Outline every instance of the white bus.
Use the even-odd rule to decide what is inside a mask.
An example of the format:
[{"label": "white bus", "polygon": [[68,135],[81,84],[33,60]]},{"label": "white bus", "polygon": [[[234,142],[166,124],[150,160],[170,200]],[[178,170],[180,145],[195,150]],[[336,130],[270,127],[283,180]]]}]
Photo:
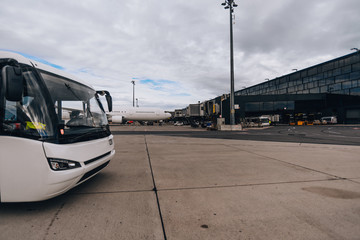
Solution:
[{"label": "white bus", "polygon": [[[25,202],[45,200],[62,194],[92,177],[102,169],[106,167],[115,154],[113,138],[111,134],[104,109],[98,97],[104,92],[111,112],[111,96],[103,91],[97,92],[89,85],[53,67],[34,61],[12,52],[0,51],[0,195],[0,202]],[[68,111],[67,118],[62,117],[64,111]]]}]

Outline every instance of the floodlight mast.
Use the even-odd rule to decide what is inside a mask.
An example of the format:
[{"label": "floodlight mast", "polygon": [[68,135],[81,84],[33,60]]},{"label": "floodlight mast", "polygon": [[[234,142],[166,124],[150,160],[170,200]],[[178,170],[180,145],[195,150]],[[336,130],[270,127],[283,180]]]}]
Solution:
[{"label": "floodlight mast", "polygon": [[230,21],[230,125],[235,125],[235,118],[234,99],[234,65],[233,46],[233,22],[232,24],[233,18],[233,8],[239,6],[233,1],[235,0],[226,0],[220,5],[224,6],[224,9],[229,9]]},{"label": "floodlight mast", "polygon": [[133,85],[133,107],[135,107],[135,82],[133,79],[131,82]]}]

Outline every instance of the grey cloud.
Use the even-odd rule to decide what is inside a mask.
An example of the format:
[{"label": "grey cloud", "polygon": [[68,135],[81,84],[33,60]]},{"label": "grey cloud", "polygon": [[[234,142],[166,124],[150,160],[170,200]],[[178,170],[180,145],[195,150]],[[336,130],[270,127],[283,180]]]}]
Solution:
[{"label": "grey cloud", "polygon": [[[163,79],[178,82],[183,89],[168,89],[167,95],[161,95],[153,90],[138,88],[138,97],[144,99],[142,104],[153,104],[157,106],[184,106],[195,101],[208,99],[229,91],[229,14],[220,4],[222,0],[215,1],[201,0],[191,1],[175,0],[167,1],[153,0],[97,1],[35,1],[30,5],[24,0],[8,2],[0,10],[0,48],[11,49],[40,57],[63,67],[99,88],[105,88],[111,91],[118,102],[131,104],[131,79],[135,77],[158,80]],[[346,54],[353,47],[358,47],[360,36],[359,14],[360,4],[359,0],[320,0],[316,1],[278,0],[267,1],[259,0],[236,0],[234,35],[235,59],[235,85],[237,89],[264,81],[265,78],[272,78],[288,73],[293,68],[300,68]],[[185,95],[174,97],[179,92],[187,92],[190,96]],[[89,73],[80,71],[89,68]]]}]

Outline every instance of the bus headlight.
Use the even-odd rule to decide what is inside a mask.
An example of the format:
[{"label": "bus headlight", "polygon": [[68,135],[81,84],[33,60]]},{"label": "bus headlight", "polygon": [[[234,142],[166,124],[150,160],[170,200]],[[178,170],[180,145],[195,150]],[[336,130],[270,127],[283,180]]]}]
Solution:
[{"label": "bus headlight", "polygon": [[76,168],[81,167],[80,163],[78,162],[73,161],[69,160],[59,159],[52,158],[48,158],[49,164],[52,170],[56,171],[63,170],[73,169]]}]

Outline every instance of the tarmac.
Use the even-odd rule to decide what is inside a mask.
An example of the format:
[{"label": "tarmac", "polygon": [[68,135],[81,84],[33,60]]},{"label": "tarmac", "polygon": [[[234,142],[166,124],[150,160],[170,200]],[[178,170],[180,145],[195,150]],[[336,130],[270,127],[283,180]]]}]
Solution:
[{"label": "tarmac", "polygon": [[[120,132],[114,135],[116,154],[110,165],[89,181],[61,196],[47,201],[35,203],[0,203],[0,239],[89,239],[270,239],[360,239],[360,146],[297,143],[182,137],[158,135],[145,135],[129,134],[128,131],[136,131],[140,127],[126,126],[114,126],[110,129]],[[167,126],[150,126],[139,129],[182,131],[190,128]]]}]

